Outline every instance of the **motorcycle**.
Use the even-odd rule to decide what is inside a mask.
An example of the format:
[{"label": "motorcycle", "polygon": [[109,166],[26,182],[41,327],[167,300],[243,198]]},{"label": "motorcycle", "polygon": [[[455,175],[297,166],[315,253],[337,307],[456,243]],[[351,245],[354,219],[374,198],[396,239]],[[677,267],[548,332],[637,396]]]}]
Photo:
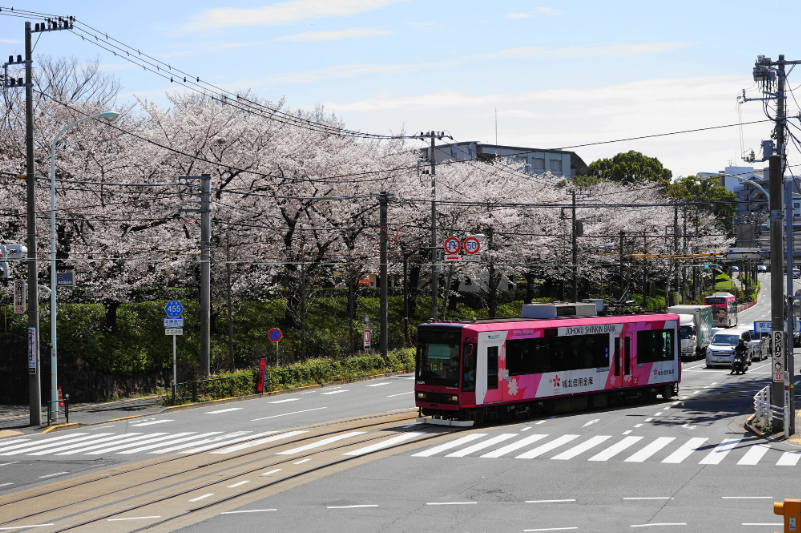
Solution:
[{"label": "motorcycle", "polygon": [[735,352],[734,357],[732,361],[732,373],[738,375],[742,373],[743,375],[746,371],[745,354],[739,352]]}]

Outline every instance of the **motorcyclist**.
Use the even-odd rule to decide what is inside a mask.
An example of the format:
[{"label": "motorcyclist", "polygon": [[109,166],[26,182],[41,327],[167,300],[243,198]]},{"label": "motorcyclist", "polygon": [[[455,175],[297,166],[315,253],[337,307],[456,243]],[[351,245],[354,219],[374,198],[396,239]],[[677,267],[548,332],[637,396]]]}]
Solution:
[{"label": "motorcyclist", "polygon": [[741,363],[741,369],[744,374],[746,370],[746,364],[747,348],[743,339],[740,339],[737,345],[734,350],[734,356],[732,360],[732,367],[731,374],[735,374],[735,361],[739,356]]}]

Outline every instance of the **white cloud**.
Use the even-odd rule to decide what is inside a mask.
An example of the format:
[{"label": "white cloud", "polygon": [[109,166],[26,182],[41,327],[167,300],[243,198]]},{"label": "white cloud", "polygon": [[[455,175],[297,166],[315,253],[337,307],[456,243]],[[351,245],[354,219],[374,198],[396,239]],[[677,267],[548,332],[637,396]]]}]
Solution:
[{"label": "white cloud", "polygon": [[[494,142],[494,110],[497,106],[500,144],[541,148],[567,148],[575,151],[588,163],[601,157],[610,157],[621,151],[636,150],[659,159],[678,176],[722,168],[731,160],[737,162],[739,155],[739,129],[735,127],[647,139],[574,148],[570,146],[706,127],[732,124],[738,121],[734,100],[739,90],[752,84],[751,78],[739,76],[651,79],[598,87],[579,87],[515,93],[472,94],[458,91],[443,91],[429,94],[403,95],[384,94],[354,102],[324,102],[325,108],[343,118],[349,127],[366,131],[384,132],[403,124],[408,131],[423,130],[426,124],[435,123],[450,131],[457,141],[473,140]],[[743,127],[746,148],[757,147],[761,138],[769,134],[772,125],[765,123]],[[743,107],[743,121],[763,119],[759,106]]]},{"label": "white cloud", "polygon": [[0,39],[0,43],[19,44],[22,42],[18,40],[8,39]]},{"label": "white cloud", "polygon": [[539,12],[541,14],[548,16],[554,16],[563,15],[563,12],[557,10],[552,8],[546,7],[536,7],[535,10]]},{"label": "white cloud", "polygon": [[361,28],[348,30],[327,32],[309,32],[281,37],[275,40],[280,41],[328,41],[370,37],[393,34],[392,32],[386,31]]},{"label": "white cloud", "polygon": [[250,9],[232,8],[216,8],[207,10],[194,17],[192,22],[188,25],[188,29],[284,25],[306,20],[330,17],[339,17],[363,13],[408,0],[291,0],[273,5]]},{"label": "white cloud", "polygon": [[418,27],[429,27],[434,26],[437,24],[434,22],[407,22],[406,24],[411,26]]},{"label": "white cloud", "polygon": [[509,13],[508,15],[507,13],[507,18],[520,19],[526,18],[530,18],[531,16],[530,14],[526,13]]}]

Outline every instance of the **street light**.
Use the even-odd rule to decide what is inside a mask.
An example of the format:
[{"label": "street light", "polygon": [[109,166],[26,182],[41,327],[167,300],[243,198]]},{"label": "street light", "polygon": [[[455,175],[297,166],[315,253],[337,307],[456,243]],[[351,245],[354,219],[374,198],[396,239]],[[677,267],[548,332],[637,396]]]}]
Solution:
[{"label": "street light", "polygon": [[82,118],[62,128],[55,136],[51,144],[51,165],[50,178],[51,200],[51,240],[50,244],[51,266],[51,292],[50,296],[51,304],[50,314],[51,322],[51,375],[50,416],[52,421],[58,420],[58,403],[57,364],[56,319],[56,290],[57,286],[56,265],[56,236],[55,213],[55,149],[57,141],[66,130],[79,123],[91,119],[98,119],[111,122],[118,118],[119,113],[113,112],[102,113]]}]

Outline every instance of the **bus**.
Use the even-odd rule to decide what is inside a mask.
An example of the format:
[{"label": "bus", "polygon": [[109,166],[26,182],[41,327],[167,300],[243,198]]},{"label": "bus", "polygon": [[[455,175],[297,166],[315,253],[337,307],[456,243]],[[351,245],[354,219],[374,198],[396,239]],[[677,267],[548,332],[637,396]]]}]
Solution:
[{"label": "bus", "polygon": [[719,292],[705,298],[705,304],[713,307],[713,327],[720,327],[727,328],[737,326],[738,322],[738,309],[735,296],[727,292]]},{"label": "bus", "polygon": [[567,316],[556,313],[550,318],[486,319],[419,324],[415,377],[415,399],[422,421],[441,425],[468,426],[488,420],[503,420],[525,418],[534,414],[564,412],[590,407],[597,408],[633,401],[655,399],[658,393],[667,399],[677,394],[681,375],[678,338],[679,318],[675,313],[666,313],[614,316]]}]

